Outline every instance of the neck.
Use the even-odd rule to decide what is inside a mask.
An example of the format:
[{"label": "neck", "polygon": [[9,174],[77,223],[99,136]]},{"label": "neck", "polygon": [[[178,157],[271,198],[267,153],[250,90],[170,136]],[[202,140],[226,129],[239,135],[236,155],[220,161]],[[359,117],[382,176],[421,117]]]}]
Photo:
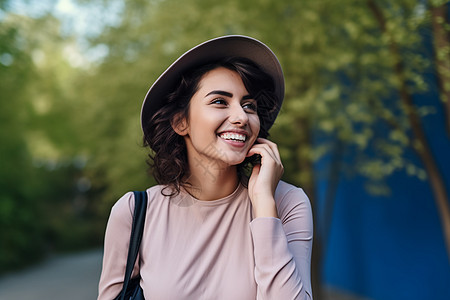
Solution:
[{"label": "neck", "polygon": [[203,161],[198,163],[192,162],[189,159],[190,173],[186,181],[190,184],[184,187],[192,196],[200,200],[207,201],[219,199],[227,196],[234,192],[239,182],[237,174],[237,170],[236,166],[219,166],[216,161]]}]

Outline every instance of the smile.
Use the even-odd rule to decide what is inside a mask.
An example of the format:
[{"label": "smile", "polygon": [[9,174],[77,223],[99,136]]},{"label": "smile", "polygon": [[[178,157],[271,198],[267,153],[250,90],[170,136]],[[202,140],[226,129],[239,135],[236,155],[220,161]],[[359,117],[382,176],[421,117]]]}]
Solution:
[{"label": "smile", "polygon": [[247,137],[245,136],[247,135],[237,133],[225,132],[226,133],[222,133],[218,136],[221,136],[219,137],[225,140],[237,141],[241,142],[245,142]]}]

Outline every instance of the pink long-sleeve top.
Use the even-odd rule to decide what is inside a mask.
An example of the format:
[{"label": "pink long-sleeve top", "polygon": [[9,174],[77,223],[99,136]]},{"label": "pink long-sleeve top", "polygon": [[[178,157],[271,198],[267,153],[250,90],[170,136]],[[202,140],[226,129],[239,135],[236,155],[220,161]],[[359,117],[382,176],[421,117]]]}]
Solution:
[{"label": "pink long-sleeve top", "polygon": [[[171,197],[162,195],[161,191],[165,186],[155,186],[147,190],[149,197],[144,232],[139,256],[133,272],[134,276],[140,273],[141,283],[146,299],[279,299],[312,299],[310,279],[310,264],[313,229],[311,208],[308,198],[302,190],[284,182],[280,182],[276,190],[275,198],[279,219],[270,217],[252,218],[252,208],[247,189],[241,185],[230,195],[221,199],[210,201],[199,201],[183,190],[178,195]],[[105,235],[103,267],[99,285],[99,300],[115,298],[121,290],[125,270],[134,205],[134,193],[126,193],[112,208]]]}]

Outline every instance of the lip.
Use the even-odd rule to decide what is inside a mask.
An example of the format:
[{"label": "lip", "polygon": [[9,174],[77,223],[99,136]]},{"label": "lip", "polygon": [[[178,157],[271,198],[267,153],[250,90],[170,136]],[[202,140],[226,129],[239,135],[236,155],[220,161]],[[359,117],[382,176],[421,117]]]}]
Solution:
[{"label": "lip", "polygon": [[[221,140],[230,145],[234,147],[240,148],[245,146],[248,140],[250,135],[247,131],[243,130],[226,130],[219,132],[217,135]],[[234,133],[244,135],[246,138],[245,142],[236,141],[232,140],[227,140],[220,137],[221,134],[225,134],[223,133]]]},{"label": "lip", "polygon": [[218,135],[220,135],[224,133],[235,133],[243,135],[245,135],[247,139],[250,135],[247,131],[243,130],[239,130],[235,129],[237,130],[225,130],[218,133]]},{"label": "lip", "polygon": [[241,148],[245,146],[247,144],[244,142],[242,142],[230,140],[226,140],[222,138],[218,137],[224,142],[227,143],[227,144],[237,148]]}]

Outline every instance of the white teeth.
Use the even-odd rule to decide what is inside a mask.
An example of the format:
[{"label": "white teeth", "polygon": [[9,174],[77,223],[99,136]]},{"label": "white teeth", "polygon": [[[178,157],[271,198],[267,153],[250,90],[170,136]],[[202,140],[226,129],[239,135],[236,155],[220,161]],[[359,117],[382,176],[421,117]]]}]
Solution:
[{"label": "white teeth", "polygon": [[241,134],[235,133],[231,133],[228,132],[220,134],[220,137],[226,140],[235,140],[245,142],[246,138],[246,136]]}]

